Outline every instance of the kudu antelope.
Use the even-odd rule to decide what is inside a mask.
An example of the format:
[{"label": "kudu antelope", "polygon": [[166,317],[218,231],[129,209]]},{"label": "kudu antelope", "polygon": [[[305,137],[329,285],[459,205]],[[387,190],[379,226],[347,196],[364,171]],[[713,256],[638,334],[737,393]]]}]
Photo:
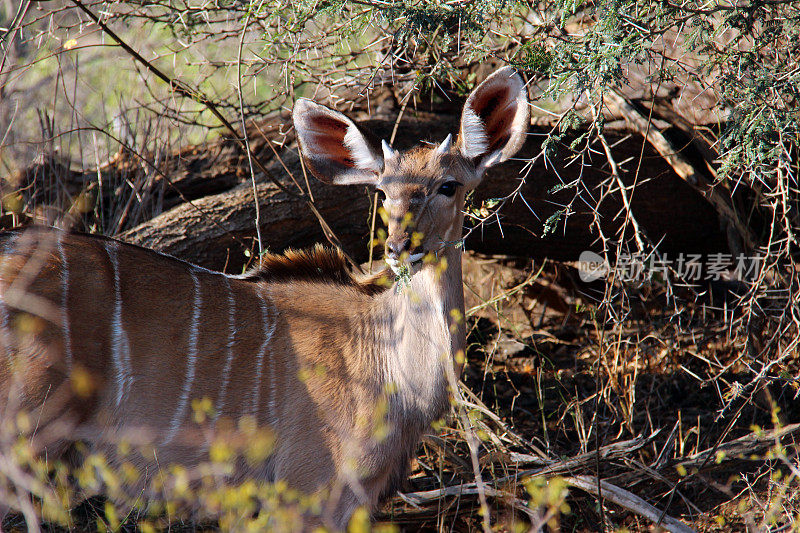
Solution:
[{"label": "kudu antelope", "polygon": [[[213,421],[251,416],[276,434],[274,452],[251,474],[286,482],[301,491],[330,494],[328,520],[342,527],[358,505],[373,507],[400,482],[422,433],[448,410],[448,377],[460,371],[454,357],[466,348],[460,250],[465,195],[479,183],[486,169],[513,156],[525,141],[529,115],[525,84],[513,70],[503,67],[479,85],[466,100],[456,143],[449,135],[441,144],[397,151],[384,142],[377,149],[350,118],[305,98],[294,105],[294,126],[307,169],[324,183],[339,185],[368,184],[382,191],[387,219],[386,262],[406,279],[402,288],[353,275],[340,253],[322,248],[264,256],[258,269],[241,276],[222,275],[149,250],[105,238],[40,229],[7,233],[0,244],[0,316],[6,361],[0,368],[1,410],[6,420],[15,408],[33,410],[38,418],[37,439],[54,454],[69,435],[101,447],[133,427],[151,439],[156,456],[138,456],[136,465],[143,473],[171,463],[198,464],[209,450],[197,444],[191,402],[206,397],[214,403]],[[378,404],[385,406],[384,432],[375,432],[374,412]]]}]

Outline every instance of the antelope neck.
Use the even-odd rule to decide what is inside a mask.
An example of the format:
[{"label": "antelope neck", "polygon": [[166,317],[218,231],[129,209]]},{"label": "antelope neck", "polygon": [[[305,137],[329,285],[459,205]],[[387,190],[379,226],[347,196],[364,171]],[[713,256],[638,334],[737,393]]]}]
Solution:
[{"label": "antelope neck", "polygon": [[[445,258],[447,262],[447,268],[442,271],[436,262],[429,264],[425,264],[412,276],[409,289],[392,291],[396,297],[412,308],[426,302],[435,307],[438,312],[449,326],[452,320],[452,311],[456,310],[463,315],[464,309],[462,278],[461,251],[452,245],[447,245],[439,253],[439,258]],[[463,338],[456,349],[463,348]],[[458,332],[454,332],[451,337],[458,338]],[[455,351],[448,355],[454,355]]]},{"label": "antelope neck", "polygon": [[465,332],[462,321],[454,320],[452,310],[457,310],[463,316],[464,308],[462,282],[461,252],[453,246],[447,246],[440,255],[447,258],[447,269],[438,272],[436,264],[426,264],[413,274],[408,286],[400,288],[396,286],[380,295],[385,300],[380,302],[385,311],[378,316],[373,317],[380,353],[376,354],[383,369],[383,382],[396,388],[398,406],[405,412],[413,410],[423,413],[434,413],[419,422],[427,424],[442,414],[447,407],[447,365],[453,365],[453,356],[465,347]]}]

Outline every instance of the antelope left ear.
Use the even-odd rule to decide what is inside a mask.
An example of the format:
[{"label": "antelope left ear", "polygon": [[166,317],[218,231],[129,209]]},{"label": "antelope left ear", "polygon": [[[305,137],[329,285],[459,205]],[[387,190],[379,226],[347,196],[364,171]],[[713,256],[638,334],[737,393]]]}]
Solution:
[{"label": "antelope left ear", "polygon": [[307,167],[314,176],[325,183],[340,185],[365,184],[374,184],[383,168],[384,162],[379,150],[375,148],[353,121],[341,113],[305,98],[301,98],[296,101],[293,111],[293,120],[301,153]]},{"label": "antelope left ear", "polygon": [[530,120],[530,112],[528,104],[527,89],[521,76],[511,67],[505,67],[496,71],[477,87],[466,100],[461,121],[458,148],[462,155],[475,163],[478,177],[489,167],[507,160],[519,151],[524,143]]}]

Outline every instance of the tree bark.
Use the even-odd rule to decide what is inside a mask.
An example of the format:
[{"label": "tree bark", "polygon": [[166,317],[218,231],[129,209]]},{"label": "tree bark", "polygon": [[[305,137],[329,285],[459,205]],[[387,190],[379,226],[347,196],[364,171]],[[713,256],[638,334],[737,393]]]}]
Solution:
[{"label": "tree bark", "polygon": [[[255,227],[256,214],[252,183],[246,181],[225,192],[206,196],[179,205],[121,235],[122,240],[164,252],[210,268],[238,272],[258,250]],[[264,249],[273,252],[292,247],[305,247],[317,242],[325,242],[325,237],[318,222],[303,201],[287,194],[274,184],[257,179],[256,189],[260,211],[262,243]],[[357,256],[363,259],[366,251],[365,232],[368,222],[369,197],[365,187],[335,187],[309,181],[316,206],[348,251],[364,250]],[[282,157],[299,182],[305,184],[297,156],[289,153]],[[289,188],[298,188],[286,174],[280,175],[276,163],[267,166]]]}]

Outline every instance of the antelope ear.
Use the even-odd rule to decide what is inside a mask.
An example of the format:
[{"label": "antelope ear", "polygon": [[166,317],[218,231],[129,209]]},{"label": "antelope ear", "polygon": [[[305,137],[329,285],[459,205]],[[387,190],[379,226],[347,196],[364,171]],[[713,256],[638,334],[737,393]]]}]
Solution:
[{"label": "antelope ear", "polygon": [[293,120],[301,154],[307,167],[313,175],[323,182],[338,185],[361,184],[374,184],[383,169],[383,159],[379,151],[374,148],[355,124],[343,114],[305,98],[301,98],[296,101],[293,111]]},{"label": "antelope ear", "polygon": [[520,75],[512,67],[505,67],[496,71],[477,87],[473,91],[466,100],[461,121],[458,147],[462,155],[475,163],[478,176],[482,175],[486,168],[506,160],[515,155],[524,143],[530,120],[530,112],[528,104],[527,89]]}]

